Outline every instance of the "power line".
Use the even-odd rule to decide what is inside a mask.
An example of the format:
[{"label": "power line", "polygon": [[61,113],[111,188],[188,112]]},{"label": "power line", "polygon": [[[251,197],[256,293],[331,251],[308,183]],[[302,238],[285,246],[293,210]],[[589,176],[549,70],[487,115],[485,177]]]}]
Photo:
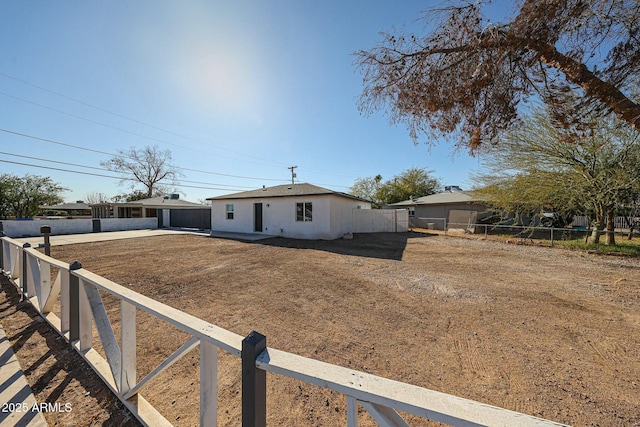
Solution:
[{"label": "power line", "polygon": [[[0,162],[18,165],[38,168],[63,172],[72,173],[83,175],[101,177],[113,179],[133,181],[138,182],[138,181],[132,178],[120,177],[107,175],[88,172],[84,172],[52,167],[12,161],[1,159],[0,158]],[[225,188],[207,187],[186,185],[178,184],[177,187],[191,188],[212,190],[231,191],[238,191],[235,189],[229,188]]]},{"label": "power line", "polygon": [[[0,151],[0,154],[40,161],[71,166],[89,169],[103,171],[108,172],[112,172],[111,170],[97,167],[65,162],[54,160],[30,156],[21,155],[10,153]],[[226,184],[221,184],[206,182],[196,181],[177,179],[176,182],[183,183],[188,183],[208,185],[224,185]],[[243,186],[234,186],[235,188],[240,189],[252,189],[255,187]],[[129,179],[127,178],[120,178],[123,179]]]},{"label": "power line", "polygon": [[59,145],[73,148],[91,152],[102,154],[110,156],[114,156],[116,154],[111,153],[79,146],[74,145],[61,142],[49,139],[22,133],[0,128],[0,131],[22,137],[28,138]]},{"label": "power line", "polygon": [[[118,156],[132,159],[125,155],[106,152],[57,141],[50,139],[35,136],[1,128],[0,131],[22,137],[38,140],[40,141],[73,148],[96,153],[111,156]],[[277,181],[282,182],[287,180],[267,178],[252,177],[228,174],[219,173],[194,169],[178,167],[179,169],[187,171],[209,174],[214,175],[230,177],[242,179],[248,179],[264,181]]]},{"label": "power line", "polygon": [[[7,75],[0,72],[0,75],[23,83],[78,103],[99,110],[150,128],[164,132],[217,149],[242,156],[242,159],[221,155],[221,156],[234,160],[248,163],[269,164],[263,161],[257,162],[246,160],[246,157],[262,160],[260,158],[241,153],[200,140],[165,129],[134,119],[125,116],[93,105],[41,87]],[[78,119],[106,127],[135,136],[181,148],[194,150],[209,154],[208,152],[187,147],[161,139],[148,136],[94,120],[71,113],[52,107],[38,103],[13,95],[4,92],[0,92],[1,95],[29,104],[46,109]],[[284,165],[277,162],[269,162],[273,165]]]},{"label": "power line", "polygon": [[[185,146],[161,139],[144,135],[140,133],[134,132],[111,125],[63,111],[58,109],[34,102],[0,91],[0,95],[1,95],[43,108],[62,114],[81,120],[102,126],[148,140],[157,142],[184,149],[190,149],[194,151],[199,151],[203,153],[210,154],[208,152],[191,148]],[[261,164],[259,163],[218,154],[216,155],[227,158],[232,160],[255,164]],[[214,147],[222,150],[229,151],[236,154],[241,154],[219,147]],[[202,144],[203,142],[199,141],[195,141]]]},{"label": "power line", "polygon": [[[40,90],[85,106],[132,122],[138,124],[188,140],[209,146],[213,148],[242,156],[242,159],[227,157],[233,160],[251,163],[257,163],[246,160],[246,156],[259,160],[263,160],[260,158],[241,153],[222,147],[170,130],[142,121],[127,116],[96,105],[69,96],[53,90],[44,87],[10,75],[0,71],[0,76],[13,80]],[[34,105],[64,114],[79,119],[104,126],[136,136],[191,150],[204,152],[204,151],[182,146],[171,142],[147,136],[89,119],[60,110],[30,101],[0,91],[0,94]],[[314,169],[307,169],[305,170],[326,174],[351,177],[352,175],[345,174],[333,171],[326,171]],[[271,161],[271,165],[286,166],[285,164]],[[203,172],[201,171],[191,170],[197,172]],[[262,164],[268,164],[263,161]]]}]

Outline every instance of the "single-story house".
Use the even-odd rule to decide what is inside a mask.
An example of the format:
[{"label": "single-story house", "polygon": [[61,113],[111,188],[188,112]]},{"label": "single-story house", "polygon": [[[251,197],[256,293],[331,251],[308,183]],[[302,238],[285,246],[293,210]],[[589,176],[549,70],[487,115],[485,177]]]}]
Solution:
[{"label": "single-story house", "polygon": [[77,201],[73,203],[69,202],[65,203],[47,206],[43,206],[40,208],[44,211],[61,211],[65,212],[69,216],[91,216],[91,208],[88,204],[83,201]]},{"label": "single-story house", "polygon": [[91,205],[92,218],[158,218],[158,227],[189,227],[206,229],[210,229],[210,210],[208,206],[179,199],[179,194],[169,194],[171,195],[160,196],[128,202],[116,203],[97,203]]},{"label": "single-story house", "polygon": [[353,232],[352,218],[354,209],[371,209],[371,202],[345,193],[334,191],[306,183],[275,186],[215,197],[207,198],[212,202],[211,211],[212,231],[248,233],[262,233],[269,235],[305,239],[336,239]]},{"label": "single-story house", "polygon": [[444,230],[446,228],[466,228],[471,225],[475,225],[477,221],[491,215],[484,203],[475,196],[473,192],[458,190],[456,186],[445,192],[403,201],[385,206],[385,208],[406,208],[409,212],[410,227]]}]

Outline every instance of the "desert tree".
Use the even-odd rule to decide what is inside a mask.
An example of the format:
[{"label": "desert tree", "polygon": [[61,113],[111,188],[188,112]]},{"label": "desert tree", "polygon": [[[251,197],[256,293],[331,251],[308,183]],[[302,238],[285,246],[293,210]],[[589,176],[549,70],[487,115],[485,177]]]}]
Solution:
[{"label": "desert tree", "polygon": [[43,206],[57,204],[63,201],[59,194],[67,189],[55,182],[49,177],[45,177],[34,175],[25,175],[21,177],[9,174],[2,174],[0,177],[0,214],[2,217],[11,216],[18,218],[29,218],[37,215]]},{"label": "desert tree", "polygon": [[[148,193],[142,190],[138,189],[132,189],[130,193],[118,194],[111,198],[112,201],[117,203],[130,202],[141,200],[148,198]],[[153,194],[161,194],[157,192]]]},{"label": "desert tree", "polygon": [[106,202],[109,199],[102,193],[93,191],[86,194],[85,193],[84,201],[89,204],[97,204]]},{"label": "desert tree", "polygon": [[479,187],[475,192],[494,207],[507,212],[530,214],[550,210],[562,215],[581,211],[592,218],[593,233],[590,239],[591,243],[598,243],[600,234],[606,228],[607,244],[615,244],[614,221],[618,209],[637,199],[640,189],[640,134],[627,126],[622,126],[615,117],[593,118],[593,122],[568,128],[553,117],[563,117],[559,113],[550,114],[548,109],[536,109],[520,126],[504,133],[495,146],[486,146],[481,149],[482,171],[475,177]]},{"label": "desert tree", "polygon": [[382,176],[379,174],[372,177],[358,178],[350,188],[349,190],[349,194],[371,201],[375,208],[379,208],[383,204],[381,200],[378,199],[378,194],[380,187],[382,184]]},{"label": "desert tree", "polygon": [[425,12],[426,35],[383,33],[381,42],[369,50],[355,52],[356,64],[362,73],[364,86],[359,107],[365,113],[386,108],[392,123],[405,123],[415,144],[422,134],[431,137],[449,135],[457,147],[467,147],[472,152],[483,143],[497,141],[497,136],[516,122],[522,113],[521,103],[532,99],[541,100],[548,104],[568,103],[565,94],[579,92],[580,96],[565,119],[568,123],[586,113],[613,113],[632,128],[640,130],[640,103],[631,93],[638,84],[640,72],[640,2],[636,0],[520,0],[511,17],[502,22],[491,22],[484,14],[485,2],[459,2]]},{"label": "desert tree", "polygon": [[433,194],[439,192],[442,188],[440,180],[432,176],[433,172],[423,168],[413,167],[404,171],[388,180],[384,181],[379,187],[376,194],[376,198],[383,204],[390,204],[395,203],[413,198],[417,198]]},{"label": "desert tree", "polygon": [[[101,162],[101,165],[111,171],[119,173],[122,175],[121,183],[132,182],[142,184],[145,188],[144,194],[149,198],[158,195],[167,194],[171,188],[162,182],[173,181],[181,175],[180,170],[172,162],[171,152],[168,150],[161,150],[156,146],[147,146],[140,149],[133,147],[126,150],[118,150],[118,154],[107,161]],[[132,187],[132,194],[136,192]]]}]

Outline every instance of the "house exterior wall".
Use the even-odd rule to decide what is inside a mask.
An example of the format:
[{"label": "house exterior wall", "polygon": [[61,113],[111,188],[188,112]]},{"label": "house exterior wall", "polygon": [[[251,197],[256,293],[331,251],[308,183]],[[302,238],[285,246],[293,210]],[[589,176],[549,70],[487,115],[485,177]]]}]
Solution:
[{"label": "house exterior wall", "polygon": [[450,203],[452,204],[432,205],[415,205],[415,214],[413,218],[411,218],[411,224],[413,227],[428,228],[427,224],[433,224],[434,229],[444,230],[445,224],[445,219],[449,217],[449,212],[452,210],[461,210],[478,211],[478,219],[482,218],[482,214],[486,209],[483,205],[475,203]]},{"label": "house exterior wall", "polygon": [[[219,200],[213,200],[211,209],[212,221],[212,231],[254,233],[254,203],[262,203],[263,221],[263,233],[269,235],[305,239],[335,239],[351,231],[351,210],[359,205],[364,206],[371,206],[367,203],[329,195],[307,196]],[[296,203],[312,203],[312,221],[296,221]],[[227,219],[226,205],[234,204],[234,216],[232,220]]]}]

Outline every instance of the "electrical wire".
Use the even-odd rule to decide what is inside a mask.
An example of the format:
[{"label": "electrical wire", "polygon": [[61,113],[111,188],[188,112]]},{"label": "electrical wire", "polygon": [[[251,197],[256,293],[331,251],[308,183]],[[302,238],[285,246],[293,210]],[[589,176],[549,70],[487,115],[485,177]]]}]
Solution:
[{"label": "electrical wire", "polygon": [[[73,163],[64,162],[36,157],[30,156],[21,155],[10,153],[0,151],[0,154],[11,156],[52,163],[83,168],[102,171],[109,172],[113,172],[108,169],[89,166]],[[186,180],[180,179],[175,180],[181,183],[188,183],[208,185],[226,185],[224,184],[213,183],[207,182]],[[242,186],[234,186],[237,190],[246,189],[252,189],[256,187]]]},{"label": "electrical wire", "polygon": [[[40,141],[73,148],[105,155],[113,157],[119,156],[131,159],[133,159],[123,154],[117,154],[88,148],[66,143],[61,142],[50,139],[35,136],[6,129],[0,128],[0,132],[11,134],[22,137],[38,140]],[[283,182],[287,180],[268,178],[252,177],[228,174],[219,173],[194,169],[177,167],[182,170],[201,173],[243,179],[247,179],[263,181],[274,181]]]},{"label": "electrical wire", "polygon": [[[122,177],[86,172],[77,171],[66,169],[52,167],[12,161],[1,159],[0,158],[0,162],[18,165],[38,168],[57,171],[77,174],[91,176],[122,180],[139,182],[133,178]],[[178,184],[177,187],[191,188],[212,190],[229,191],[237,191],[236,189],[228,188],[207,187],[186,185]]]},{"label": "electrical wire", "polygon": [[[196,149],[162,139],[149,136],[139,133],[131,131],[115,126],[95,120],[84,117],[42,104],[0,91],[0,95],[61,114],[74,118],[132,135],[138,137],[168,145],[174,146],[179,148],[197,151],[207,154],[212,154],[209,152]],[[218,156],[241,162],[256,164],[260,164],[272,166],[274,165],[283,166],[284,164],[273,162],[268,163],[257,157],[234,151],[199,140],[182,135],[160,128],[131,119],[116,114],[117,116],[125,118],[134,122],[142,124],[161,131],[180,136],[181,137],[218,150],[224,151],[242,156],[241,158],[233,157],[222,154],[217,154]],[[247,160],[247,157],[259,160],[258,162]]]},{"label": "electrical wire", "polygon": [[[156,130],[188,140],[209,146],[213,148],[242,156],[241,159],[226,157],[233,160],[251,163],[255,163],[245,159],[251,157],[258,160],[262,160],[260,158],[241,153],[187,136],[183,134],[150,124],[104,108],[69,96],[61,93],[10,75],[0,71],[0,76],[13,80],[40,90],[79,104],[147,127]],[[88,121],[103,126],[144,138],[171,145],[196,151],[204,152],[204,151],[182,146],[171,142],[147,136],[122,129],[60,110],[30,101],[0,91],[2,95],[44,108],[79,119]],[[333,171],[326,171],[314,169],[305,169],[307,170],[319,173],[339,176],[352,177],[351,175]],[[273,165],[282,166],[286,166],[285,164],[277,162],[269,162]],[[202,171],[191,170],[195,172],[200,172]],[[262,162],[259,164],[268,164]]]}]

